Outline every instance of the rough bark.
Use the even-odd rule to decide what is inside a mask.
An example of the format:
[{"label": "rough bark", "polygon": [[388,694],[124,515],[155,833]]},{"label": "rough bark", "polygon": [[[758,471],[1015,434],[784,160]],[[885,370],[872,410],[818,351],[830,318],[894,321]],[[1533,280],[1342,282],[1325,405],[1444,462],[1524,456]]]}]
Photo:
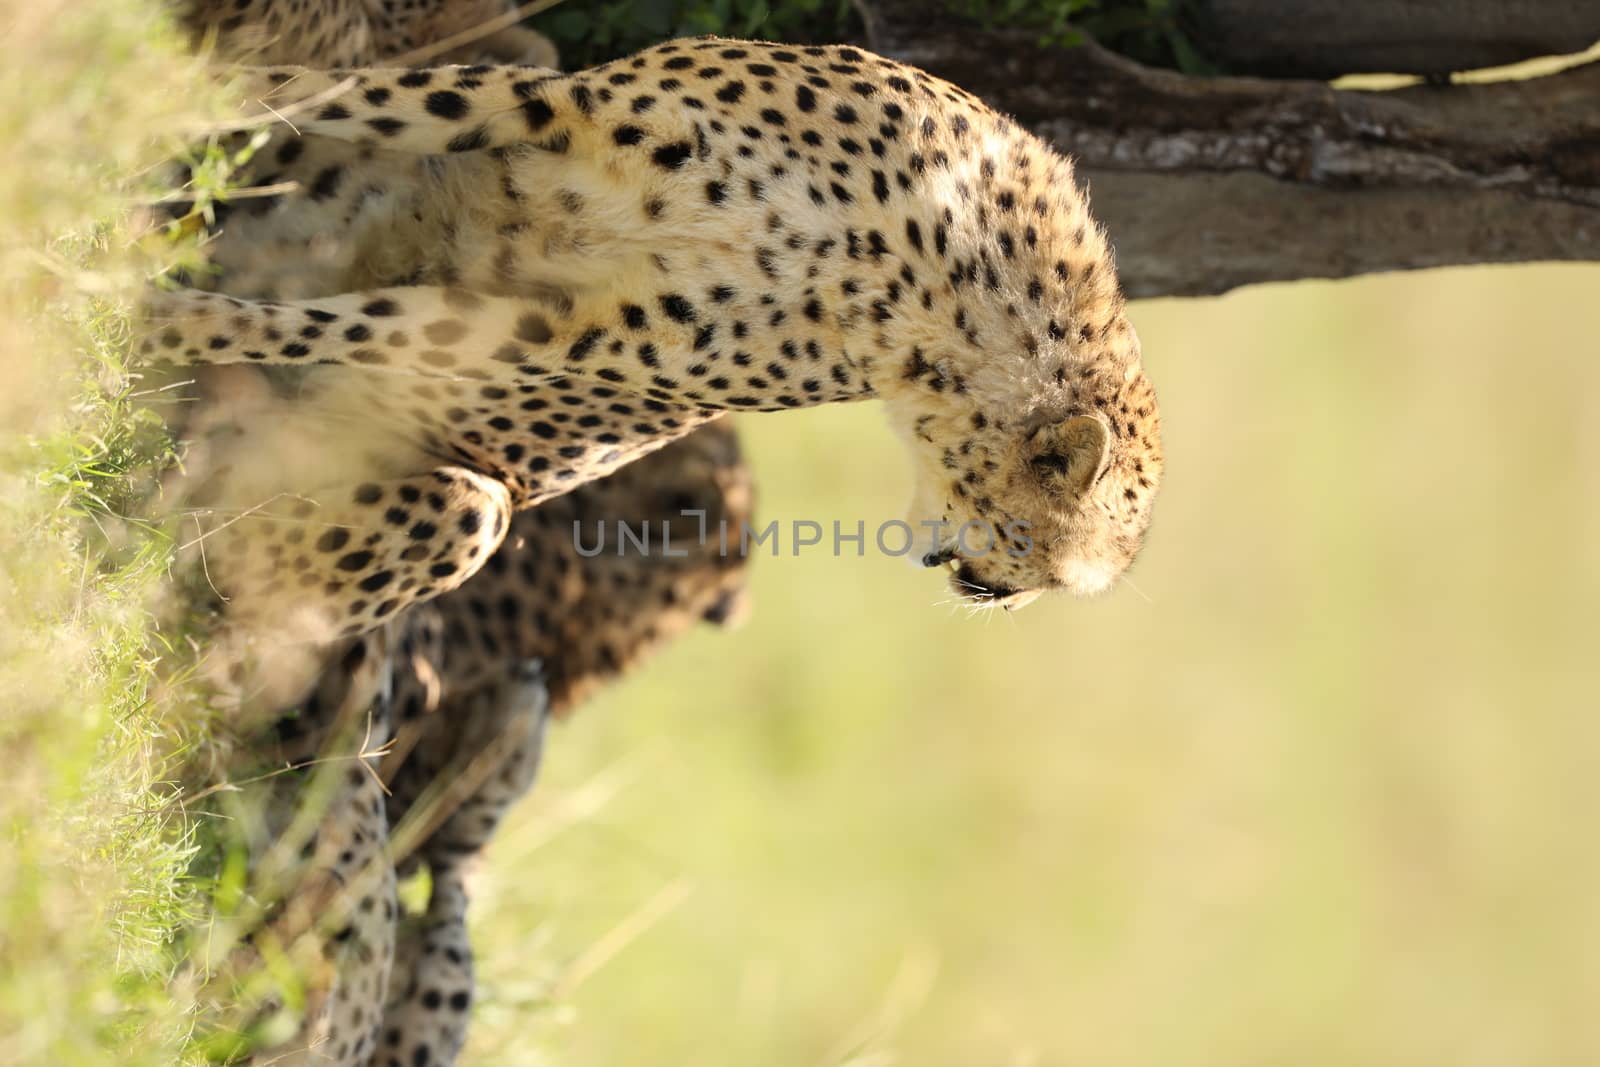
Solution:
[{"label": "rough bark", "polygon": [[1513,63],[1531,57],[1581,52],[1600,38],[1600,5],[1588,0],[1249,0],[1191,0],[1184,26],[1198,46],[1223,69],[1282,77],[1327,78],[1354,71],[1438,74]]},{"label": "rough bark", "polygon": [[1322,82],[1193,77],[1146,68],[1090,44],[1073,48],[1041,46],[1033,33],[983,30],[930,16],[925,7],[903,4],[879,4],[878,48],[961,84],[1072,154],[1115,243],[1125,286],[1135,296],[1211,294],[1247,283],[1467,263],[1600,258],[1600,63],[1544,78],[1470,86],[1421,86],[1385,92],[1336,90]]},{"label": "rough bark", "polygon": [[1306,278],[1338,278],[1378,272],[1467,264],[1600,259],[1600,212],[1557,201],[1531,201],[1517,194],[1491,190],[1441,192],[1420,189],[1332,190],[1285,183],[1256,173],[1174,175],[1081,170],[1091,187],[1093,208],[1112,236],[1123,286],[1131,298],[1214,295],[1248,284]]}]

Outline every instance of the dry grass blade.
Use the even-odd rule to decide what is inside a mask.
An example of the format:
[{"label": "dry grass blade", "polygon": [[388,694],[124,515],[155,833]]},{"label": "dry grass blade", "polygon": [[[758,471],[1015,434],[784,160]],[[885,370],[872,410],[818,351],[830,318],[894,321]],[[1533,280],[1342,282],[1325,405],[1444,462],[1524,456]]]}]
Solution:
[{"label": "dry grass blade", "polygon": [[693,891],[693,884],[688,878],[679,878],[663,887],[594,943],[565,968],[551,991],[551,1000],[565,999],[580,985],[684,902]]},{"label": "dry grass blade", "polygon": [[[189,136],[204,137],[253,130],[281,120],[298,134],[299,130],[292,122],[293,117],[314,109],[339,97],[350,91],[356,84],[355,77],[348,77],[319,93],[281,108],[275,108],[263,99],[256,100],[266,109],[266,114],[227,122],[206,124],[188,127],[184,132]],[[293,84],[285,81],[284,85]]]},{"label": "dry grass blade", "polygon": [[387,66],[413,66],[512,27],[526,19],[558,5],[563,0],[532,0],[508,11],[501,15],[429,45],[417,48],[385,61]]}]

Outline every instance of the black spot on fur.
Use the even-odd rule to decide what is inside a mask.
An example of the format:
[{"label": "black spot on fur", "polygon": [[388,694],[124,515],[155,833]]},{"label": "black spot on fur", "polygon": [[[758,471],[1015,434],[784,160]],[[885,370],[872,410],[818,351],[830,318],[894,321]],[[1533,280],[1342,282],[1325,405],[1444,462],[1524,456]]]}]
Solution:
[{"label": "black spot on fur", "polygon": [[534,99],[523,102],[520,109],[530,130],[536,132],[543,130],[554,118],[555,112],[548,103],[541,99]]},{"label": "black spot on fur", "polygon": [[343,175],[342,167],[330,166],[319,172],[313,180],[310,190],[310,195],[313,200],[320,201],[327,200],[336,194]]},{"label": "black spot on fur", "polygon": [[370,575],[358,583],[358,587],[365,592],[374,592],[386,586],[394,579],[393,571],[384,570]]},{"label": "black spot on fur", "polygon": [[687,299],[677,294],[668,294],[660,297],[660,304],[664,312],[673,320],[682,323],[693,322],[696,316],[694,307]]},{"label": "black spot on fur", "polygon": [[514,335],[517,340],[535,344],[543,343],[550,340],[552,336],[552,332],[547,322],[539,315],[530,313],[519,318]]},{"label": "black spot on fur", "polygon": [[455,120],[463,117],[470,111],[467,99],[459,93],[449,90],[438,90],[428,94],[424,101],[424,108],[429,114],[448,120]]},{"label": "black spot on fur", "polygon": [[476,151],[486,147],[489,143],[488,131],[482,126],[478,126],[451,139],[447,144],[447,151],[452,153]]},{"label": "black spot on fur", "polygon": [[573,361],[580,361],[587,357],[593,349],[604,336],[605,330],[598,328],[591,328],[573,342],[568,352],[568,358]]},{"label": "black spot on fur", "polygon": [[315,544],[317,550],[324,552],[335,552],[343,548],[350,540],[350,533],[344,529],[337,528],[328,530],[321,535]]},{"label": "black spot on fur", "polygon": [[677,169],[683,166],[693,154],[693,147],[687,142],[679,141],[657,148],[652,154],[652,158],[655,164],[666,169]]}]

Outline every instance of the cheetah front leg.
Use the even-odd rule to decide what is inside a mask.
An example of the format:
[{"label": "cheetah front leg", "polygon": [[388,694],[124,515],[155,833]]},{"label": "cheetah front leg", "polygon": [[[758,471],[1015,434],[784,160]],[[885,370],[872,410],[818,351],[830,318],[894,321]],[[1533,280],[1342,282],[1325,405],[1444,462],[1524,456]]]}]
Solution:
[{"label": "cheetah front leg", "polygon": [[255,873],[251,891],[270,893],[262,898],[276,905],[264,926],[231,952],[207,992],[230,1006],[217,1014],[218,1027],[207,1043],[255,1050],[247,1062],[256,1067],[360,1067],[379,1043],[382,1006],[387,996],[396,948],[398,904],[394,871],[385,852],[386,830],[381,789],[369,771],[338,771],[351,782],[339,782],[319,810],[306,812],[303,799],[310,789],[280,787],[270,791],[282,806],[297,808],[293,837],[298,855],[287,859],[287,869]]},{"label": "cheetah front leg", "polygon": [[[467,895],[463,869],[483,849],[509,807],[530,788],[538,769],[549,708],[548,693],[535,663],[514,664],[497,679],[466,694],[446,692],[443,705],[401,726],[399,752],[405,755],[391,781],[389,807],[397,852],[412,847],[431,872],[434,887],[426,915],[401,927],[377,1065],[389,1062],[382,1055],[398,1056],[401,1063],[420,1062],[418,1048],[427,1048],[426,1061],[434,1067],[450,1067],[463,1045],[474,993],[473,958],[466,928]],[[416,746],[406,753],[405,735],[410,730]],[[399,689],[408,688],[405,670],[396,677]],[[408,686],[418,688],[414,670]]]},{"label": "cheetah front leg", "polygon": [[195,290],[150,293],[144,309],[146,332],[139,344],[139,355],[152,361],[191,364],[250,363],[268,365],[340,364],[435,377],[524,382],[561,372],[553,357],[581,360],[598,338],[596,329],[578,334],[527,300],[488,296],[444,287],[414,286],[386,288],[290,302],[251,301]]},{"label": "cheetah front leg", "polygon": [[268,936],[286,938],[279,948],[293,959],[321,961],[307,967],[306,1014],[299,1033],[287,1045],[258,1055],[252,1063],[287,1067],[359,1067],[380,1039],[380,1006],[387,998],[396,949],[397,894],[395,872],[386,852],[387,830],[381,786],[370,771],[353,768],[344,772],[349,782],[337,793],[308,845],[311,855],[303,862],[304,879],[291,889]]}]

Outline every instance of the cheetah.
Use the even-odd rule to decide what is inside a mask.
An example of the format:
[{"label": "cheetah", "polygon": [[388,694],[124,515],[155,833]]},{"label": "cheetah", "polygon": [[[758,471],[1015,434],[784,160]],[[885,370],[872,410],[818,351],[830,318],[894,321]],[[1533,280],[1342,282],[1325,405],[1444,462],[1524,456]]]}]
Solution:
[{"label": "cheetah", "polygon": [[[270,468],[218,484],[245,504],[277,491],[292,493],[292,506],[214,541],[211,568],[231,594],[230,613],[270,620],[284,640],[315,632],[349,639],[415,624],[469,590],[523,507],[543,506],[726,413],[881,397],[918,470],[911,512],[928,566],[948,565],[956,591],[978,602],[1015,608],[1045,589],[1100,592],[1129,565],[1145,531],[1161,471],[1159,416],[1119,294],[1108,249],[1060,157],[955,87],[852,48],[805,48],[712,39],[672,43],[578,75],[489,67],[264,74],[274,105],[314,138],[283,140],[272,158],[293,168],[297,145],[342,140],[347,153],[317,172],[311,195],[355,192],[361,207],[337,224],[333,274],[354,284],[299,296],[183,293],[154,295],[145,355],[183,363],[256,365],[294,376],[288,402],[260,422],[252,451]],[[448,876],[426,935],[457,946],[455,866],[437,860]],[[525,724],[523,756],[508,762],[513,786],[533,773],[538,731]],[[517,673],[497,685],[531,701],[533,680]],[[974,551],[969,526],[1002,541]]]},{"label": "cheetah", "polygon": [[[262,72],[257,89],[301,131],[416,158],[417,192],[403,207],[341,237],[373,267],[369,285],[335,296],[273,302],[186,290],[151,295],[140,353],[151,360],[301,367],[301,408],[320,416],[315,426],[287,428],[278,476],[307,497],[293,524],[263,523],[220,543],[217,554],[241,605],[296,607],[336,634],[356,634],[463,583],[494,551],[514,510],[539,505],[729,411],[771,411],[879,397],[914,459],[911,523],[925,564],[948,567],[955,593],[989,606],[1016,607],[1053,588],[1085,595],[1106,591],[1130,564],[1146,531],[1162,468],[1158,406],[1117,283],[1110,250],[1064,158],[965,91],[910,67],[846,46],[797,47],[711,38],[670,42],[575,75],[509,66]],[[356,450],[364,481],[337,463]]]}]

